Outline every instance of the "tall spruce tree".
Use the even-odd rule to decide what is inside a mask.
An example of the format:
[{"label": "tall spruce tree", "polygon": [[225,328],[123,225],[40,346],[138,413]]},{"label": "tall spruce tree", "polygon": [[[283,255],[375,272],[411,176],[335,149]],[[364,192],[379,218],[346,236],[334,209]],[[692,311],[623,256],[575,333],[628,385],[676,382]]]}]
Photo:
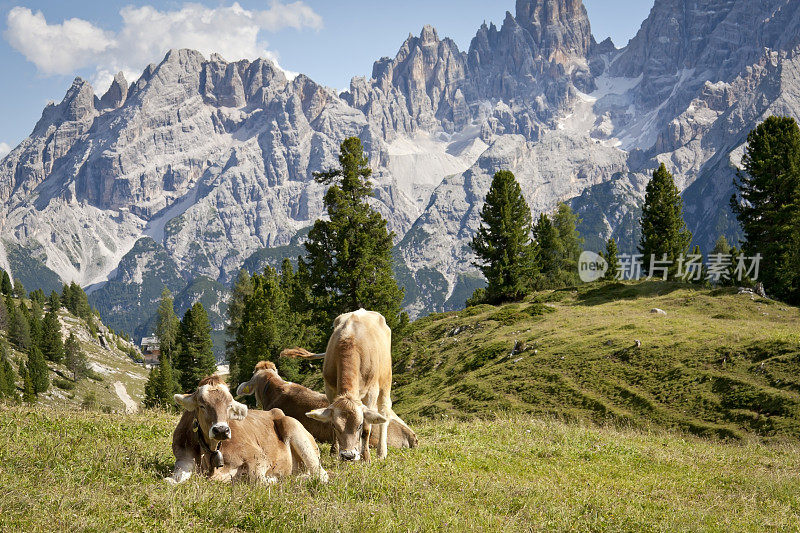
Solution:
[{"label": "tall spruce tree", "polygon": [[35,395],[46,392],[50,385],[49,374],[49,369],[43,354],[36,345],[30,349],[26,366],[27,372],[29,373]]},{"label": "tall spruce tree", "polygon": [[759,279],[771,295],[794,303],[800,303],[800,211],[800,129],[794,118],[771,116],[749,133],[743,160],[743,171],[738,172],[735,185],[739,193],[731,199],[732,207],[744,231],[743,251],[749,258],[761,253]]},{"label": "tall spruce tree", "polygon": [[64,355],[64,349],[60,323],[58,319],[57,312],[50,309],[45,315],[42,325],[42,336],[39,344],[47,360],[60,363]]},{"label": "tall spruce tree", "polygon": [[[27,352],[32,346],[30,327],[28,320],[24,312],[8,297],[6,302],[11,304],[9,322],[10,320],[9,331],[9,337],[12,343],[22,352]],[[20,305],[24,308],[24,303]]]},{"label": "tall spruce tree", "polygon": [[253,296],[253,282],[249,273],[244,270],[240,270],[233,288],[228,307],[228,323],[226,327],[226,355],[229,365],[231,386],[237,386],[240,382],[240,371],[246,372],[246,366],[241,370],[244,357],[244,347],[240,341],[240,333],[244,318],[245,310],[248,300]]},{"label": "tall spruce tree", "polygon": [[602,279],[605,281],[609,281],[616,280],[620,271],[621,265],[618,257],[619,253],[616,241],[613,237],[610,237],[607,242],[605,251],[601,254],[608,264],[608,269]]},{"label": "tall spruce tree", "polygon": [[87,358],[73,332],[71,332],[64,344],[65,365],[72,374],[74,382],[82,381],[88,374],[89,370]]},{"label": "tall spruce tree", "polygon": [[37,397],[34,384],[33,379],[28,369],[27,365],[21,365],[21,371],[23,383],[23,395],[22,397],[23,401],[29,404],[33,404],[37,401]]},{"label": "tall spruce tree", "polygon": [[13,292],[13,286],[9,274],[4,269],[0,277],[0,291],[4,295],[11,295]]},{"label": "tall spruce tree", "polygon": [[28,317],[31,340],[32,345],[42,348],[41,347],[43,332],[43,326],[42,322],[43,316],[42,308],[37,301],[32,301],[30,312],[28,313]]},{"label": "tall spruce tree", "polygon": [[174,301],[169,290],[165,287],[162,292],[160,302],[157,311],[157,318],[155,334],[159,341],[159,348],[162,354],[166,355],[168,359],[172,360],[172,355],[176,347],[180,321],[174,310]]},{"label": "tall spruce tree", "polygon": [[392,270],[393,261],[392,252],[394,234],[388,231],[386,220],[366,202],[372,196],[371,171],[360,140],[354,136],[342,142],[339,159],[340,168],[315,174],[317,182],[331,185],[324,196],[324,202],[330,220],[317,220],[310,231],[305,246],[308,254],[302,260],[307,278],[304,282],[308,284],[313,302],[309,308],[314,310],[314,321],[324,331],[330,331],[333,319],[339,314],[364,308],[382,313],[393,330],[393,340],[399,339],[408,320],[407,315],[400,312],[404,293],[398,286]]},{"label": "tall spruce tree", "polygon": [[56,291],[52,291],[48,299],[48,305],[51,310],[58,312],[61,307],[61,300],[58,293]]},{"label": "tall spruce tree", "polygon": [[172,395],[181,389],[177,379],[180,374],[174,370],[176,364],[175,357],[180,326],[180,322],[174,310],[174,302],[170,291],[164,286],[157,312],[157,319],[155,333],[159,341],[159,365],[151,370],[145,388],[145,406],[152,407],[170,408],[173,404]]},{"label": "tall spruce tree", "polygon": [[475,264],[482,272],[488,283],[486,290],[486,300],[492,303],[518,300],[533,288],[534,279],[537,274],[537,248],[532,239],[532,217],[530,209],[512,172],[508,171],[499,171],[494,175],[481,212],[482,223],[470,244],[478,260]]},{"label": "tall spruce tree", "polygon": [[581,219],[572,211],[568,204],[560,201],[553,216],[552,222],[557,231],[561,245],[562,254],[562,275],[563,283],[567,285],[573,285],[580,282],[578,268],[578,261],[583,249],[584,240],[578,232],[577,227],[581,223]]},{"label": "tall spruce tree", "polygon": [[26,290],[22,281],[18,279],[14,279],[13,284],[14,284],[13,289],[14,296],[21,301],[25,299],[27,295]]},{"label": "tall spruce tree", "polygon": [[9,349],[5,339],[0,339],[0,397],[14,402],[18,401],[18,397],[15,380],[15,373],[12,365],[9,359]]},{"label": "tall spruce tree", "polygon": [[651,257],[658,261],[662,261],[664,257],[671,262],[670,273],[677,269],[679,257],[686,254],[692,239],[692,233],[687,229],[683,216],[683,201],[671,175],[663,163],[653,172],[653,177],[646,187],[645,203],[643,207],[641,220],[642,234],[638,252],[644,256],[642,262],[643,270],[649,273]]},{"label": "tall spruce tree", "polygon": [[174,366],[179,372],[179,382],[184,392],[189,392],[195,390],[200,380],[207,376],[215,373],[217,364],[213,354],[213,348],[211,336],[211,327],[206,310],[201,303],[197,301],[185,314],[178,329],[176,353],[174,359]]},{"label": "tall spruce tree", "polygon": [[547,214],[541,213],[533,230],[533,234],[538,245],[539,253],[538,260],[540,273],[536,285],[537,289],[551,288],[559,285],[560,280],[564,265],[563,264],[564,252],[558,231]]}]

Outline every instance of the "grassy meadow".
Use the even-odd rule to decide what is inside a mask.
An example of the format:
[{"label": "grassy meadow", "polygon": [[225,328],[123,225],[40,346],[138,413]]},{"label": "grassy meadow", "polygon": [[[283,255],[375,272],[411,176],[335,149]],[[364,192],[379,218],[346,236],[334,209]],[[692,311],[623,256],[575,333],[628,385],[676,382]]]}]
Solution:
[{"label": "grassy meadow", "polygon": [[[327,455],[328,445],[322,445],[324,467],[330,472],[330,484],[292,478],[273,486],[227,485],[196,477],[176,488],[162,481],[172,470],[171,435],[178,415],[148,410],[135,415],[79,410],[70,402],[49,401],[34,407],[0,405],[0,531],[387,531],[729,531],[800,530],[800,314],[799,309],[731,289],[713,290],[672,283],[597,283],[575,289],[536,293],[523,302],[499,306],[482,305],[419,319],[394,351],[394,409],[416,429],[421,445],[415,450],[391,450],[387,461],[341,467]],[[320,376],[311,373],[307,384],[319,388]]]},{"label": "grassy meadow", "polygon": [[330,484],[294,479],[272,486],[226,485],[195,477],[177,489],[162,481],[173,465],[169,439],[177,416],[158,412],[125,416],[48,408],[0,407],[0,493],[0,523],[3,531],[300,531],[519,531],[542,530],[602,531],[751,531],[800,529],[800,447],[791,443],[767,444],[753,440],[726,443],[662,430],[647,431],[578,424],[520,416],[460,421],[441,419],[415,425],[422,444],[415,450],[391,450],[386,462],[341,467],[327,456],[327,445],[323,446],[323,461],[331,476]]}]

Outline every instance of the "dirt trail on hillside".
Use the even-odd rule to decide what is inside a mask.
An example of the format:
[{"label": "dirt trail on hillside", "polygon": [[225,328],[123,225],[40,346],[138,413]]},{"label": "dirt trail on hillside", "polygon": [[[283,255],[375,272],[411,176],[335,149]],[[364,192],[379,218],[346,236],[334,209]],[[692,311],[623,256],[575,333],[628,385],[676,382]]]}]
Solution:
[{"label": "dirt trail on hillside", "polygon": [[124,384],[120,381],[116,381],[113,385],[116,392],[121,401],[125,404],[126,410],[126,414],[133,414],[138,412],[138,404],[130,397]]}]

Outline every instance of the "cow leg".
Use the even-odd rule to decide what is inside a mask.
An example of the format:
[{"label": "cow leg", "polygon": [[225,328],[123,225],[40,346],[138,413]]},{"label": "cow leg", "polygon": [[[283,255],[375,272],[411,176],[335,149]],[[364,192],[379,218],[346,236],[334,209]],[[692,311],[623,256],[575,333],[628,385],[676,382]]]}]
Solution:
[{"label": "cow leg", "polygon": [[195,462],[193,458],[189,457],[183,457],[176,460],[175,468],[171,477],[165,478],[167,482],[174,485],[182,483],[188,480],[191,476],[195,467]]},{"label": "cow leg", "polygon": [[378,458],[382,460],[386,458],[388,454],[388,426],[393,414],[390,395],[387,391],[381,390],[380,389],[378,399],[378,412],[386,418],[386,422],[378,426]]},{"label": "cow leg", "polygon": [[[296,428],[292,435],[288,436],[289,445],[294,453],[303,464],[303,466],[308,473],[320,479],[323,483],[327,483],[328,479],[328,474],[321,466],[319,449],[311,436],[303,433]],[[298,421],[299,429],[303,429]]]},{"label": "cow leg", "polygon": [[362,460],[368,464],[371,460],[371,455],[369,445],[372,429],[372,425],[364,422],[364,426],[362,431],[361,444],[361,448]]}]

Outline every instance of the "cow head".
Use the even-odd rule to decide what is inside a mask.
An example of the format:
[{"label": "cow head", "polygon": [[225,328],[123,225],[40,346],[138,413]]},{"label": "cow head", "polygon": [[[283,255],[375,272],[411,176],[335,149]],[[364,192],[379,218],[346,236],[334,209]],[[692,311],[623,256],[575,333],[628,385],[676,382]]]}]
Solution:
[{"label": "cow head", "polygon": [[173,399],[187,411],[193,411],[198,422],[200,431],[210,439],[216,441],[231,439],[231,429],[229,425],[229,420],[243,420],[246,416],[248,410],[246,406],[234,400],[228,388],[219,376],[214,375],[201,381],[197,390],[190,394],[176,394]]},{"label": "cow head", "polygon": [[339,395],[329,407],[319,409],[306,413],[308,417],[332,425],[334,432],[334,436],[339,447],[339,458],[344,461],[358,461],[368,444],[367,435],[364,429],[364,424],[382,424],[387,422],[386,418],[376,411],[368,408],[359,401]]},{"label": "cow head", "polygon": [[240,396],[249,396],[255,394],[258,387],[263,385],[266,378],[267,378],[266,373],[271,373],[273,378],[279,378],[275,364],[269,361],[261,361],[255,366],[254,373],[250,380],[239,385],[236,392],[237,397]]}]

